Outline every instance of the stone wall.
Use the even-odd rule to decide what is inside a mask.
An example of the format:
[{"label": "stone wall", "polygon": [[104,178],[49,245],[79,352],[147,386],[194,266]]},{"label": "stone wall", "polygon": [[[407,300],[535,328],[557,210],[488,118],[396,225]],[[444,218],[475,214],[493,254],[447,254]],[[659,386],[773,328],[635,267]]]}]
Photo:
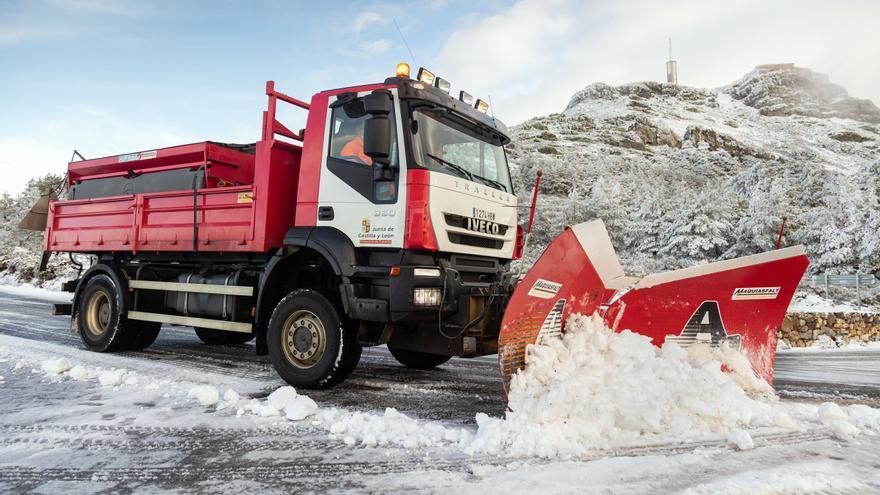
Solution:
[{"label": "stone wall", "polygon": [[880,314],[864,313],[788,313],[778,333],[779,338],[786,341],[791,347],[807,347],[823,334],[838,342],[845,343],[856,341],[866,342],[871,341],[880,341]]}]

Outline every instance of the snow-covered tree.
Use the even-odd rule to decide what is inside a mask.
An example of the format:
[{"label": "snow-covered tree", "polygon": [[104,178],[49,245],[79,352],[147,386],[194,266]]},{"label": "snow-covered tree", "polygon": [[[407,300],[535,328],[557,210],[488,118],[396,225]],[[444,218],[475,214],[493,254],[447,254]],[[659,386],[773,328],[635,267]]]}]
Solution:
[{"label": "snow-covered tree", "polygon": [[682,209],[676,219],[668,224],[663,233],[663,247],[659,250],[660,254],[668,255],[687,263],[718,259],[735,241],[734,226],[737,215],[737,200],[729,194],[715,194],[706,192],[693,195],[686,205],[682,205]]}]

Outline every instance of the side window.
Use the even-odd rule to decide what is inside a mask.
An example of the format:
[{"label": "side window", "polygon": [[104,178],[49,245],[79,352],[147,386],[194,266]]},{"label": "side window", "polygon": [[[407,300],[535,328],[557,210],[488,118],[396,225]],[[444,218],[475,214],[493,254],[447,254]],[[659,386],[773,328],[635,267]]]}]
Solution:
[{"label": "side window", "polygon": [[[329,157],[365,165],[373,165],[373,160],[364,153],[364,144],[363,137],[365,121],[370,117],[364,110],[362,98],[357,98],[346,104],[333,109],[331,120],[331,132],[329,150]],[[392,131],[391,136],[391,166],[396,167],[398,163],[396,132]],[[390,123],[392,129],[396,129],[395,125],[394,112],[390,116]]]},{"label": "side window", "polygon": [[[387,204],[396,202],[398,177],[396,171],[393,182],[374,181],[373,160],[364,153],[364,126],[370,116],[365,112],[362,98],[356,98],[331,110],[327,166],[328,170],[342,180],[365,198],[376,204]],[[392,127],[390,149],[390,165],[395,171],[399,169],[399,158],[397,142],[397,135],[394,111],[389,118]]]},{"label": "side window", "polygon": [[372,165],[372,159],[364,153],[364,143],[363,138],[364,124],[369,116],[364,112],[362,99],[356,99],[332,110],[331,133],[329,151],[329,157],[366,165]]}]

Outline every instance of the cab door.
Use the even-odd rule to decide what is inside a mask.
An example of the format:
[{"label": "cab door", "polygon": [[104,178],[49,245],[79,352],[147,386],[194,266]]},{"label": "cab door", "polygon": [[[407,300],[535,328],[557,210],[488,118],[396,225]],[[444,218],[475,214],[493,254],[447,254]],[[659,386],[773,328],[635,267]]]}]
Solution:
[{"label": "cab door", "polygon": [[396,92],[392,90],[393,109],[389,117],[391,122],[390,165],[392,176],[389,180],[375,180],[377,164],[364,153],[364,126],[370,115],[365,112],[363,98],[370,92],[352,93],[343,93],[329,99],[318,202],[318,226],[332,226],[345,233],[356,247],[377,247],[402,248],[405,223],[405,170],[400,145],[403,140],[399,107]]}]

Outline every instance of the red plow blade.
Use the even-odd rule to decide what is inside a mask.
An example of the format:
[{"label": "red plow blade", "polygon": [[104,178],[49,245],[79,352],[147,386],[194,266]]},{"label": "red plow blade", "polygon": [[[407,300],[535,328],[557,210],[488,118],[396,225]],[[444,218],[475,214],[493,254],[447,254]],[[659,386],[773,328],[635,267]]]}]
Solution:
[{"label": "red plow blade", "polygon": [[554,240],[515,290],[505,313],[499,338],[499,360],[505,391],[512,376],[525,366],[527,346],[561,335],[565,321],[571,313],[591,314],[597,312],[614,331],[628,330],[650,337],[655,345],[660,346],[667,340],[674,340],[684,347],[698,342],[716,346],[726,342],[746,355],[757,375],[772,384],[773,366],[776,349],[776,331],[781,324],[797,286],[809,264],[802,245],[638,278],[625,276],[601,219],[569,227]]}]

